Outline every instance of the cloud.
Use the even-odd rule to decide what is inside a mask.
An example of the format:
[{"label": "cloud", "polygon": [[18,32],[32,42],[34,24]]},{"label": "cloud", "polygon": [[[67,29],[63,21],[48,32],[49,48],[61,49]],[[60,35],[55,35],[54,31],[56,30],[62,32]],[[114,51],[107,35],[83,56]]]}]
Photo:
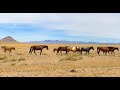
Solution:
[{"label": "cloud", "polygon": [[66,35],[71,36],[82,36],[80,35],[87,36],[94,36],[98,37],[113,38],[120,39],[120,14],[118,13],[1,13],[0,16],[0,23],[15,23],[13,24],[21,23],[30,24],[34,26],[32,27],[42,27],[47,29],[48,30],[55,30],[53,31],[57,32],[57,30],[61,30],[61,31],[65,32]]}]

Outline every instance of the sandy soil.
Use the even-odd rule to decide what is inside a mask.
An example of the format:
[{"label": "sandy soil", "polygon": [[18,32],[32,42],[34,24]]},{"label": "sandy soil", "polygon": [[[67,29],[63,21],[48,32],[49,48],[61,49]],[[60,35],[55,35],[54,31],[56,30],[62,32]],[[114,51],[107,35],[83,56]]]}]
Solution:
[{"label": "sandy soil", "polygon": [[[83,55],[78,54],[74,54],[70,53],[67,55],[64,54],[64,51],[62,55],[56,55],[56,54],[52,52],[53,48],[60,46],[64,46],[65,45],[52,44],[48,44],[49,48],[49,50],[44,49],[42,55],[39,55],[39,51],[37,51],[37,55],[34,54],[34,52],[31,56],[29,53],[29,49],[32,44],[0,44],[0,46],[5,46],[3,45],[10,46],[15,46],[16,48],[17,49],[10,54],[7,52],[8,53],[4,53],[2,49],[0,47],[0,77],[119,77],[120,75],[120,53],[119,51],[115,51],[115,54],[111,55],[105,55],[101,53],[100,54],[100,55],[97,54],[96,49],[97,46],[108,46],[108,45],[94,45],[82,44],[68,45],[71,46],[81,46],[79,47],[86,46],[94,46],[95,51],[91,50],[89,55],[85,55],[85,53],[81,54]],[[120,47],[120,45],[110,45],[109,46],[113,46]]]}]

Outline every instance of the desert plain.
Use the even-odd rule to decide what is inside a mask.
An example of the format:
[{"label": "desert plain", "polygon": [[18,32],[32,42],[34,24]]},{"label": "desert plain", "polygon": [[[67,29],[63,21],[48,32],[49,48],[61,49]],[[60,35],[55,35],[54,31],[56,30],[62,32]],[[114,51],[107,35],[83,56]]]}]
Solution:
[{"label": "desert plain", "polygon": [[[29,53],[30,47],[33,45],[38,45],[36,44],[26,44],[22,43],[18,44],[7,44],[1,43],[0,46],[11,46],[16,48],[15,51],[13,49],[12,53],[7,52],[7,53],[4,52],[2,48],[0,48],[0,77],[119,77],[120,75],[120,51],[115,51],[115,54],[110,55],[108,54],[106,55],[101,52],[99,56],[97,53],[97,46],[114,46],[120,48],[120,45],[113,45],[91,44],[46,44],[49,48],[48,50],[44,49],[42,55],[40,55],[40,51],[36,51],[37,55],[36,56],[33,52],[31,56]],[[78,54],[70,52],[66,56],[64,51],[62,54],[62,55],[54,53],[53,52],[53,48],[55,48],[61,46],[77,46],[84,47],[93,46],[95,50],[91,50],[89,55],[85,55],[85,52],[82,53],[84,54]]]}]

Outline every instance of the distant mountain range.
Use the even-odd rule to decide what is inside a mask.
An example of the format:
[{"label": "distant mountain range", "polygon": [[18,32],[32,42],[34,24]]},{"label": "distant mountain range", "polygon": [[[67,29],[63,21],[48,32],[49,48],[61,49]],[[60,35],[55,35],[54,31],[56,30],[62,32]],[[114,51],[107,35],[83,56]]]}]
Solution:
[{"label": "distant mountain range", "polygon": [[90,42],[76,41],[68,41],[62,40],[64,41],[60,40],[45,40],[43,41],[30,41],[25,43],[27,43],[40,44],[120,44],[120,43],[108,43],[94,42]]},{"label": "distant mountain range", "polygon": [[89,42],[77,41],[73,41],[59,40],[51,40],[37,41],[33,41],[23,42],[19,42],[12,37],[10,36],[9,36],[2,38],[0,41],[2,43],[23,43],[36,44],[120,44],[120,43],[106,43],[102,42],[104,43],[100,42]]}]

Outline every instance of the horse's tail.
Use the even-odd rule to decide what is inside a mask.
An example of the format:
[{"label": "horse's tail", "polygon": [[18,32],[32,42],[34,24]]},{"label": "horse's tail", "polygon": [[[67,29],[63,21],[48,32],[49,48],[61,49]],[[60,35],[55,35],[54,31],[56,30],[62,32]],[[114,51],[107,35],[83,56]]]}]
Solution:
[{"label": "horse's tail", "polygon": [[31,53],[33,48],[34,47],[31,47],[29,53]]}]

